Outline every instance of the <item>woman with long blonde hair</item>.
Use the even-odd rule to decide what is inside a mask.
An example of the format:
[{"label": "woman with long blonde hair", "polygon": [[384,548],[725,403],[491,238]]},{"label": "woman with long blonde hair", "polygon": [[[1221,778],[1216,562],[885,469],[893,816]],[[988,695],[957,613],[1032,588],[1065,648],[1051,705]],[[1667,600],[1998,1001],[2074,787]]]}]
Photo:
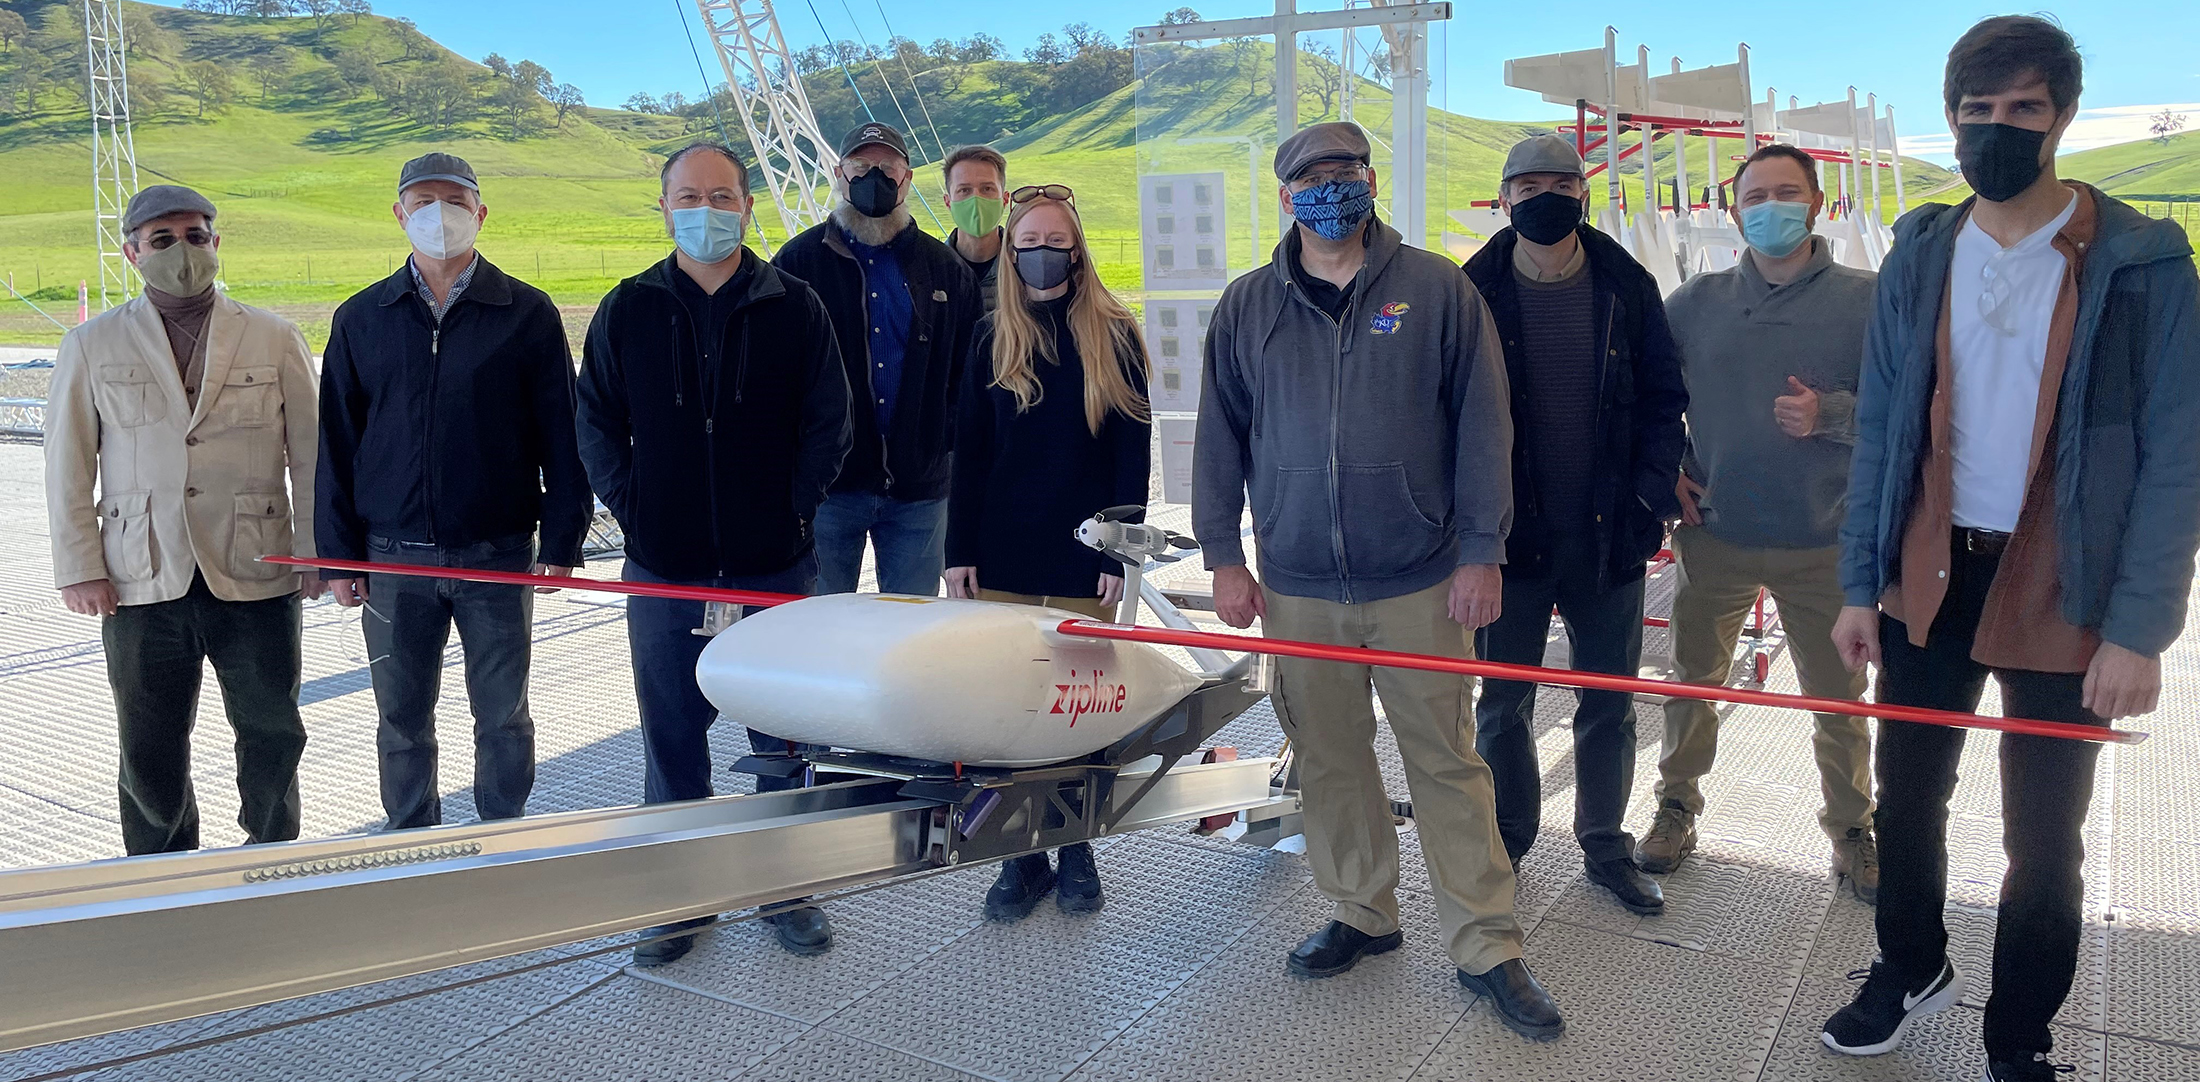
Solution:
[{"label": "woman with long blonde hair", "polygon": [[[1128,308],[1101,285],[1069,187],[1045,184],[1015,191],[999,262],[996,311],[979,325],[960,398],[948,514],[946,582],[949,596],[1048,606],[1110,620],[1124,589],[1118,565],[1074,540],[1077,525],[1105,508],[1146,504],[1149,492],[1151,419],[1144,391],[1149,365],[1137,324]],[[986,900],[987,918],[1009,922],[1026,916],[1051,889],[1064,912],[1092,912],[1103,903],[1090,845],[1079,843],[1059,850],[1059,874],[1043,852],[1007,861]]]}]

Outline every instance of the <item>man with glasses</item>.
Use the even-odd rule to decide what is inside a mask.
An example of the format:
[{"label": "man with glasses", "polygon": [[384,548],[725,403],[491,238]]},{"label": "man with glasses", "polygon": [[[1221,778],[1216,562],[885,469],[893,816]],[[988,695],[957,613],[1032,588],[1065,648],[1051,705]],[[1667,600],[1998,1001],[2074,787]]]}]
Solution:
[{"label": "man with glasses", "polygon": [[873,549],[880,592],[937,596],[944,567],[945,515],[956,391],[982,306],[972,274],[956,251],[918,229],[908,205],[914,179],[901,133],[874,121],[857,126],[842,139],[832,181],[837,198],[829,219],[788,241],[772,261],[816,290],[830,315],[855,405],[854,444],[815,521],[820,593],[851,592],[856,589],[867,539]]},{"label": "man with glasses", "polygon": [[[1876,275],[1834,263],[1830,243],[1811,231],[1825,200],[1813,158],[1791,145],[1773,143],[1754,152],[1735,173],[1732,216],[1748,246],[1735,268],[1694,276],[1666,302],[1687,385],[1690,445],[1677,486],[1684,521],[1671,535],[1680,576],[1669,628],[1678,680],[1720,686],[1727,681],[1742,625],[1763,589],[1772,593],[1804,694],[1839,699],[1862,698],[1865,678],[1845,669],[1829,634],[1840,606],[1837,533],[1845,505],[1857,379]],[[1820,713],[1813,740],[1824,803],[1818,820],[1831,839],[1833,871],[1866,903],[1875,898],[1879,876],[1871,824],[1870,729],[1859,716]],[[1695,850],[1704,797],[1700,784],[1715,759],[1721,717],[1706,701],[1675,697],[1667,700],[1656,817],[1636,852],[1644,872],[1669,873]]]},{"label": "man with glasses", "polygon": [[[1506,379],[1488,311],[1465,280],[1444,258],[1415,248],[1374,216],[1376,177],[1365,132],[1352,123],[1323,123],[1302,130],[1277,148],[1280,209],[1297,220],[1267,265],[1226,288],[1209,328],[1195,457],[1194,530],[1213,575],[1216,613],[1235,628],[1261,620],[1271,636],[1462,658],[1471,656],[1469,634],[1499,615],[1499,567],[1512,510]],[[1556,1038],[1565,1027],[1558,1009],[1521,960],[1522,934],[1514,915],[1515,880],[1495,824],[1490,773],[1466,739],[1472,686],[1460,676],[1286,658],[1279,660],[1272,703],[1298,758],[1309,865],[1320,890],[1333,901],[1333,918],[1290,954],[1286,968],[1301,978],[1328,978],[1400,945],[1398,843],[1372,742],[1378,729],[1369,687],[1379,694],[1405,766],[1446,950],[1462,985],[1489,1000],[1502,1023],[1535,1041]],[[1261,575],[1248,569],[1240,522],[1249,496]]]},{"label": "man with glasses", "polygon": [[945,187],[944,200],[957,227],[949,233],[948,246],[961,258],[976,283],[984,313],[991,314],[996,304],[998,257],[1003,244],[1002,225],[1009,205],[1005,157],[992,147],[979,144],[958,147],[949,151],[942,164]]},{"label": "man with glasses", "polygon": [[[1515,144],[1503,167],[1499,197],[1512,223],[1464,266],[1494,315],[1513,392],[1513,481],[1520,511],[1506,547],[1503,616],[1483,630],[1477,646],[1486,660],[1534,666],[1544,662],[1553,608],[1565,625],[1574,670],[1636,676],[1641,655],[1646,561],[1661,548],[1665,522],[1680,516],[1674,490],[1684,441],[1682,415],[1687,398],[1656,280],[1617,243],[1586,223],[1584,164],[1571,140],[1545,134]],[[1637,869],[1623,822],[1636,760],[1636,714],[1628,692],[1583,690],[1574,716],[1575,830],[1590,881],[1611,891],[1625,908],[1645,916],[1662,911],[1662,889]],[[1535,684],[1490,679],[1477,706],[1478,749],[1495,775],[1499,826],[1515,864],[1528,852],[1539,831],[1543,789],[1533,724]]]},{"label": "man with glasses", "polygon": [[[401,169],[392,213],[414,249],[404,267],[346,301],[335,313],[323,363],[319,549],[328,558],[568,576],[578,564],[593,504],[572,431],[573,368],[561,317],[547,294],[510,276],[478,253],[474,241],[489,212],[469,163],[437,151],[410,160]],[[458,632],[473,723],[473,803],[482,820],[522,816],[535,779],[535,728],[529,705],[534,587],[328,570],[322,573],[340,605],[365,607],[361,623],[379,721],[377,743],[382,804],[392,830],[442,823],[436,714],[451,631]]]},{"label": "man with glasses", "polygon": [[[2200,530],[2200,290],[2188,237],[2089,186],[2057,178],[2055,150],[2079,109],[2083,62],[2069,33],[2042,18],[2006,15],[1977,22],[1948,53],[1943,100],[1958,162],[1976,197],[1956,205],[1926,205],[1904,217],[1880,276],[1856,410],[1858,432],[1839,567],[1846,599],[1832,635],[1851,669],[1879,664],[1879,702],[1972,712],[1991,674],[2010,716],[2095,725],[2155,710],[2163,682],[2160,655],[2183,631]],[[2001,886],[1983,1038],[1987,1082],[2051,1082],[2052,1020],[2074,981],[2083,924],[2084,821],[2093,797],[2097,742],[2003,734],[1999,747],[2006,874]],[[1876,754],[1882,875],[1876,918],[1878,957],[1854,1000],[1824,1023],[1823,1042],[1836,1052],[1872,1056],[1898,1047],[1910,1022],[1959,1001],[1964,984],[1947,951],[1947,830],[1964,730],[1883,720]]]},{"label": "man with glasses", "polygon": [[191,740],[205,663],[211,660],[235,737],[241,825],[249,842],[293,840],[301,830],[297,767],[307,737],[299,713],[302,594],[320,596],[321,582],[259,557],[312,555],[316,428],[315,380],[306,343],[296,326],[274,314],[237,303],[218,291],[216,207],[191,188],[155,184],[133,196],[122,217],[125,257],[144,279],[145,292],[67,333],[60,346],[47,411],[46,484],[56,584],[71,612],[101,616],[107,670],[118,713],[120,822],[126,852],[140,854],[196,849],[200,822],[190,771]]},{"label": "man with glasses", "polygon": [[[830,321],[813,289],[761,259],[744,245],[754,205],[744,161],[725,145],[702,141],[670,155],[661,170],[661,212],[675,249],[665,260],[621,282],[602,300],[588,329],[578,389],[577,430],[589,478],[624,530],[627,581],[799,594],[812,593],[818,577],[810,524],[849,446],[849,395]],[[702,799],[714,794],[709,736],[719,713],[696,683],[696,664],[706,644],[703,602],[635,596],[625,606],[645,765],[643,800],[653,803]],[[817,906],[801,906],[765,917],[783,949],[802,956],[830,948],[830,921]],[[633,957],[638,966],[664,965],[688,953],[704,917],[644,930]],[[791,751],[788,742],[750,729],[750,747],[759,754]],[[794,788],[800,778],[759,776],[758,792]]]}]

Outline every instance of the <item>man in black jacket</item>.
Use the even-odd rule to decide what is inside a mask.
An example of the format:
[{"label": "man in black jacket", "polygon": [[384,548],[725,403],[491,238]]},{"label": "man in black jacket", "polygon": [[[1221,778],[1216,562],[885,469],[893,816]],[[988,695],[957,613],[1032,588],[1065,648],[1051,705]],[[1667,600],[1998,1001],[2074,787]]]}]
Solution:
[{"label": "man in black jacket", "polygon": [[[831,322],[812,288],[758,258],[741,244],[753,203],[740,157],[722,145],[698,142],[674,154],[663,168],[661,205],[676,248],[672,256],[615,287],[600,304],[584,344],[576,428],[589,478],[625,531],[625,579],[807,595],[819,576],[811,523],[849,447],[849,396]],[[701,602],[635,597],[627,601],[627,620],[646,760],[645,800],[651,804],[713,796],[708,732],[718,713],[697,685],[694,668],[708,639],[694,633],[704,622]],[[822,910],[806,906],[769,918],[783,947],[799,955],[828,949],[831,933]],[[645,942],[634,950],[637,965],[664,964],[689,952],[693,935]],[[751,729],[749,742],[756,751],[787,751],[787,743]],[[703,918],[644,931],[643,940],[711,922]],[[791,787],[795,780],[759,778],[759,790]]]},{"label": "man in black jacket", "polygon": [[[570,575],[580,556],[593,504],[571,430],[574,373],[560,315],[546,294],[503,273],[474,250],[474,238],[487,213],[472,168],[456,156],[431,152],[404,165],[393,211],[415,248],[404,269],[348,299],[336,312],[323,362],[315,523],[318,552],[325,558]],[[521,816],[534,779],[534,728],[527,704],[533,594],[527,587],[323,571],[340,605],[367,607],[362,621],[380,722],[377,738],[382,802],[393,829],[441,823],[435,714],[449,633],[455,623],[463,645],[468,696],[475,720],[475,805],[484,820]]]},{"label": "man in black jacket", "polygon": [[854,445],[816,521],[820,593],[851,592],[856,589],[866,538],[873,544],[880,592],[936,595],[944,565],[945,515],[956,390],[982,308],[971,273],[950,247],[918,229],[907,205],[914,183],[903,139],[892,127],[873,122],[860,125],[843,139],[833,187],[840,197],[829,219],[795,237],[773,258],[776,265],[813,285],[832,318],[851,390],[858,400],[853,425]]},{"label": "man in black jacket", "polygon": [[[1554,607],[1569,636],[1572,669],[1637,676],[1642,642],[1645,562],[1661,548],[1665,522],[1680,515],[1675,493],[1687,396],[1656,282],[1619,245],[1584,222],[1585,167],[1571,142],[1549,134],[1512,147],[1502,174],[1500,198],[1513,222],[1465,265],[1466,272],[1489,304],[1503,342],[1512,395],[1516,516],[1508,542],[1501,616],[1478,635],[1477,655],[1489,661],[1541,665]],[[1662,890],[1634,865],[1632,839],[1621,826],[1636,756],[1636,720],[1630,694],[1582,690],[1575,715],[1576,831],[1591,881],[1610,889],[1626,908],[1645,915],[1662,911]],[[1476,709],[1477,748],[1495,775],[1499,831],[1516,865],[1536,838],[1543,795],[1532,722],[1535,684],[1488,679]]]}]

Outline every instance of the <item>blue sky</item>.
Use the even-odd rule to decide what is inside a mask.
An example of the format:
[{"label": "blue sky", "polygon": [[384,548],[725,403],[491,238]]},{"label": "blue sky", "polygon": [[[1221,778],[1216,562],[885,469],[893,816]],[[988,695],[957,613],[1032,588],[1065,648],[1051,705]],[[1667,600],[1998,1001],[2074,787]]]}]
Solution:
[{"label": "blue sky", "polygon": [[[1463,3],[1441,40],[1445,73],[1437,88],[1451,110],[1485,118],[1538,118],[1557,114],[1535,96],[1501,85],[1504,58],[1599,46],[1607,21],[1617,27],[1621,56],[1631,61],[1637,44],[1648,44],[1656,68],[1678,55],[1686,68],[1732,61],[1738,40],[1750,43],[1755,83],[1810,101],[1842,97],[1851,83],[1893,105],[1906,137],[1944,132],[1937,100],[1946,47],[1975,19],[2011,10],[1968,0],[1852,0],[1838,5],[1779,4],[1625,5]],[[615,104],[635,91],[696,93],[701,82],[682,33],[682,11],[700,34],[691,0],[375,0],[378,13],[411,17],[431,36],[476,60],[492,51],[534,60],[583,89],[594,104]],[[2116,141],[2145,134],[2142,105],[2200,102],[2200,3],[2081,0],[2047,8],[2076,36],[2088,62],[2085,107],[2125,111],[2089,113],[2074,142]],[[1044,32],[1084,17],[1117,37],[1177,5],[1171,0],[1148,0],[1147,6],[1037,4],[1007,0],[778,0],[782,27],[795,50],[829,35],[883,42],[888,28],[921,41],[986,31],[1019,51]],[[1194,0],[1192,6],[1209,19],[1270,14],[1274,0]],[[1303,0],[1308,9],[1335,7],[1340,0]],[[1693,7],[1711,14],[1686,18],[1675,14]]]}]

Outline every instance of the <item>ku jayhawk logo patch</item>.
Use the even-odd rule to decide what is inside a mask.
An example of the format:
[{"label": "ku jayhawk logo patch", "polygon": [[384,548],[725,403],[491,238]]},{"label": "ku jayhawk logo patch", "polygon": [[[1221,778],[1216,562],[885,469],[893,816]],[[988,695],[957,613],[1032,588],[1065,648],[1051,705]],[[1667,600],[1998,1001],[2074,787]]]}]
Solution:
[{"label": "ku jayhawk logo patch", "polygon": [[1382,306],[1372,318],[1370,333],[1379,335],[1397,333],[1400,322],[1410,306],[1404,302],[1392,302]]}]

